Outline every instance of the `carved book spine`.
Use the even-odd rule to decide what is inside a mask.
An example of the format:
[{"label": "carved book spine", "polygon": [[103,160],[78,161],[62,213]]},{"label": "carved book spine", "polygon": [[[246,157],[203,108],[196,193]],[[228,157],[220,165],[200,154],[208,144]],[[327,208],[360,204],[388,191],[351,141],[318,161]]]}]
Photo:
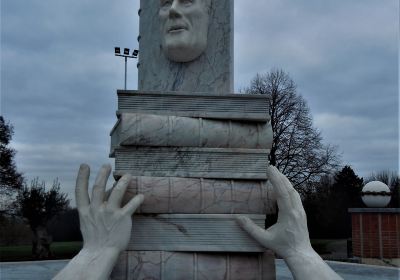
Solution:
[{"label": "carved book spine", "polygon": [[269,123],[257,122],[246,123],[237,121],[183,117],[133,113],[122,113],[117,123],[110,133],[111,137],[111,156],[114,156],[115,148],[122,146],[189,147],[220,148],[237,148],[260,149],[267,149],[271,146],[272,140],[272,131]]},{"label": "carved book spine", "polygon": [[132,198],[139,193],[145,195],[145,200],[136,212],[144,214],[167,214],[171,213],[192,214],[268,214],[274,212],[274,198],[271,186],[267,181],[251,180],[232,180],[168,177],[134,177],[131,181],[124,199],[123,204],[127,203]]}]

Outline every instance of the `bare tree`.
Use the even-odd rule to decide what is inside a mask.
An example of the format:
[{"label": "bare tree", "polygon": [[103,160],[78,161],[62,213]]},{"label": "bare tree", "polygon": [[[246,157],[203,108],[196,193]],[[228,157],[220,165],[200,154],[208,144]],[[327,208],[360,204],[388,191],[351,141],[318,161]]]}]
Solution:
[{"label": "bare tree", "polygon": [[388,170],[382,170],[382,171],[370,173],[372,174],[365,180],[367,183],[371,181],[380,181],[392,188],[393,187],[400,185],[400,176],[396,172]]},{"label": "bare tree", "polygon": [[400,205],[400,177],[398,173],[394,171],[387,170],[383,170],[381,171],[372,173],[365,181],[367,183],[371,181],[380,181],[388,185],[392,194],[392,198],[390,203],[388,207],[398,208]]},{"label": "bare tree", "polygon": [[16,191],[22,188],[23,184],[23,179],[22,174],[18,172],[15,163],[14,157],[16,152],[9,145],[13,135],[13,126],[9,123],[6,122],[2,116],[0,116],[0,195],[5,199],[9,199],[12,194]]},{"label": "bare tree", "polygon": [[20,216],[26,219],[33,233],[32,248],[32,252],[35,257],[40,259],[47,258],[51,256],[50,246],[52,242],[52,238],[48,232],[47,227],[50,220],[59,214],[68,209],[69,201],[66,194],[62,193],[60,190],[60,184],[57,179],[53,183],[52,187],[47,191],[44,181],[40,183],[38,178],[31,181],[31,187],[24,186],[19,192],[15,204],[16,208]]},{"label": "bare tree", "polygon": [[273,131],[273,141],[270,153],[270,164],[275,166],[291,180],[295,188],[301,192],[304,185],[318,180],[321,175],[328,174],[337,168],[339,159],[334,146],[322,144],[322,140],[321,133],[313,126],[311,113],[307,104],[303,97],[297,93],[294,81],[282,70],[272,70],[271,72],[263,75],[259,74],[252,80],[250,85],[245,91],[250,94],[264,94],[268,96],[269,100],[269,112],[271,119],[271,124]]}]

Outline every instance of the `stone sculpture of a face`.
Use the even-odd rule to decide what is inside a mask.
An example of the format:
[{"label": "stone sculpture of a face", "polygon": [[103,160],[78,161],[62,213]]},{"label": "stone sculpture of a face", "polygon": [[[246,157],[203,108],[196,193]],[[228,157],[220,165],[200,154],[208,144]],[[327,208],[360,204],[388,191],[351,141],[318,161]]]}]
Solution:
[{"label": "stone sculpture of a face", "polygon": [[207,46],[208,27],[209,19],[209,13],[208,0],[160,0],[159,16],[161,25],[161,29],[162,47],[165,54],[170,61],[181,62],[188,62],[194,60],[204,52]]}]

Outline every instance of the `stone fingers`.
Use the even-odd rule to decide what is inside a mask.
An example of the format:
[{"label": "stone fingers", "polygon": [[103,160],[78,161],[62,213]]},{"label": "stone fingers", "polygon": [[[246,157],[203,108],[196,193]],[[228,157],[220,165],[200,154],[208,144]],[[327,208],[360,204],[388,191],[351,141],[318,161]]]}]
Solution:
[{"label": "stone fingers", "polygon": [[293,189],[288,179],[282,174],[279,171],[276,167],[270,165],[267,169],[267,175],[273,187],[273,189],[276,195],[278,207],[280,212],[283,213],[288,211],[293,207],[292,204],[290,196],[290,190]]},{"label": "stone fingers", "polygon": [[108,164],[102,166],[96,178],[93,188],[92,193],[92,197],[91,206],[95,207],[96,208],[100,206],[103,203],[106,185],[108,178],[111,172],[111,166]]},{"label": "stone fingers", "polygon": [[123,215],[127,215],[132,216],[133,214],[136,210],[141,204],[144,200],[144,195],[140,194],[138,194],[127,203],[122,209],[122,211]]},{"label": "stone fingers", "polygon": [[119,209],[121,205],[122,198],[126,191],[128,185],[132,177],[128,173],[121,178],[119,180],[113,189],[109,197],[108,202],[108,206],[113,209]]},{"label": "stone fingers", "polygon": [[289,213],[287,212],[292,211],[304,212],[304,210],[301,199],[299,194],[293,187],[291,183],[287,177],[280,172],[277,168],[273,166],[269,166],[267,170],[268,177],[273,185],[277,198],[278,207],[282,213]]},{"label": "stone fingers", "polygon": [[269,248],[271,243],[272,239],[271,233],[263,229],[257,225],[251,220],[248,217],[244,216],[239,216],[237,219],[238,224],[240,225],[242,229],[246,231],[250,236],[262,245]]},{"label": "stone fingers", "polygon": [[299,212],[304,212],[304,208],[299,194],[295,189],[293,189],[290,194],[291,201],[293,206],[293,209]]},{"label": "stone fingers", "polygon": [[80,168],[79,169],[76,181],[75,195],[76,199],[77,209],[81,209],[88,206],[90,202],[88,192],[88,186],[89,182],[90,170],[89,166],[86,164],[81,164]]}]

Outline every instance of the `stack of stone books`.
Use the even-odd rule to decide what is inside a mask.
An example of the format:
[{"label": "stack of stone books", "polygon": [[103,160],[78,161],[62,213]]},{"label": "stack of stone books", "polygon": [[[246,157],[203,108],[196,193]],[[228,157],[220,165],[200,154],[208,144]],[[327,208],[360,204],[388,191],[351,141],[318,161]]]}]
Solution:
[{"label": "stack of stone books", "polygon": [[[249,277],[253,272],[258,274],[267,266],[270,274],[272,257],[266,251],[237,226],[235,218],[238,214],[245,214],[263,227],[266,213],[270,213],[273,199],[266,180],[266,170],[272,137],[268,116],[268,101],[264,96],[231,94],[225,95],[215,95],[168,92],[118,91],[118,120],[111,133],[111,156],[115,158],[115,179],[126,173],[133,175],[125,200],[139,193],[145,194],[145,200],[134,216],[132,234],[128,249],[122,256],[114,274],[114,279],[139,279],[201,279],[194,276],[216,274],[214,279],[240,279],[241,272]],[[229,278],[217,277],[230,273],[237,276]]]},{"label": "stack of stone books", "polygon": [[[274,212],[274,200],[266,175],[269,151],[272,141],[272,134],[267,97],[263,96],[239,94],[232,94],[233,80],[233,0],[192,1],[185,4],[177,1],[141,0],[140,18],[138,91],[117,91],[118,99],[117,122],[111,132],[111,156],[115,158],[115,179],[129,172],[133,177],[125,197],[125,202],[137,194],[144,194],[145,200],[133,217],[133,227],[128,248],[121,256],[112,274],[112,279],[182,279],[186,280],[217,279],[275,279],[274,257],[271,252],[262,247],[237,225],[236,220],[237,215],[246,215],[260,226],[264,227],[266,214]],[[176,9],[170,12],[170,20],[179,19],[181,25],[192,17],[195,9],[208,25],[206,49],[190,62],[177,62],[166,56],[162,49],[163,26],[161,14],[165,16],[168,9]],[[192,35],[200,35],[199,23],[192,26]],[[179,5],[192,6],[178,11]],[[209,5],[207,10],[202,8],[205,4]]]}]

